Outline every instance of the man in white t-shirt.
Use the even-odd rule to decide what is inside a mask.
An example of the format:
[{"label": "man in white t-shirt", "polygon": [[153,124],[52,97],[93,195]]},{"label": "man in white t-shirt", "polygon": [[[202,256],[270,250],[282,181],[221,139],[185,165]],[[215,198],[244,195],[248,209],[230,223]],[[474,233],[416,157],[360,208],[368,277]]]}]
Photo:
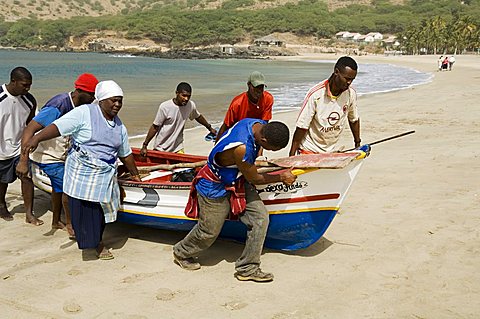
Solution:
[{"label": "man in white t-shirt", "polygon": [[[23,132],[26,126],[31,120],[35,114],[37,104],[35,99],[29,92],[32,82],[32,75],[25,67],[16,67],[11,71],[9,84],[5,84],[0,87],[0,218],[10,222],[14,218],[7,209],[6,196],[8,185],[16,180],[17,176],[15,171],[20,157],[21,149],[21,140]],[[33,215],[33,185],[32,180],[26,176],[21,178],[21,185],[26,217],[26,222],[35,225],[42,225],[43,221],[40,220]]]},{"label": "man in white t-shirt", "polygon": [[183,133],[185,124],[187,119],[194,120],[206,127],[215,136],[217,132],[198,111],[194,102],[190,100],[192,92],[191,86],[187,83],[181,81],[176,88],[176,97],[160,104],[156,117],[147,134],[141,150],[141,155],[146,157],[148,144],[155,135],[154,150],[180,153],[184,153],[183,138]]},{"label": "man in white t-shirt", "polygon": [[338,140],[348,121],[353,137],[355,147],[359,147],[361,142],[360,135],[360,121],[357,106],[357,95],[355,90],[350,86],[357,74],[357,64],[352,58],[344,56],[337,61],[334,68],[334,72],[329,78],[310,89],[305,98],[297,120],[296,127],[289,155],[320,153],[325,152],[331,152],[335,151]]},{"label": "man in white t-shirt", "polygon": [[453,56],[448,57],[448,70],[451,71],[454,63],[455,63],[456,59],[455,56],[451,55]]}]

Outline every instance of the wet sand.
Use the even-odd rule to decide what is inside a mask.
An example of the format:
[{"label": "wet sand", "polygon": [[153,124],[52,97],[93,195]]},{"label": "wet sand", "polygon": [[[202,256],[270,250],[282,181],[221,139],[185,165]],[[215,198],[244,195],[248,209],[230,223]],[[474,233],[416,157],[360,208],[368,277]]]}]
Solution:
[{"label": "wet sand", "polygon": [[[244,247],[240,244],[219,240],[200,258],[203,268],[195,273],[182,270],[172,262],[172,245],[183,238],[184,234],[122,224],[108,225],[105,234],[105,243],[114,250],[115,260],[99,262],[92,253],[83,254],[62,230],[49,234],[51,218],[49,197],[36,189],[35,211],[46,223],[38,228],[25,223],[18,182],[10,186],[7,200],[15,218],[11,223],[0,220],[0,302],[3,318],[273,318],[477,318],[480,308],[480,277],[477,270],[480,263],[479,233],[480,127],[480,108],[478,104],[480,56],[458,56],[452,72],[436,72],[436,57],[357,57],[357,61],[391,63],[436,73],[431,83],[400,91],[359,98],[363,142],[369,142],[410,130],[416,130],[415,134],[374,146],[338,215],[321,240],[307,249],[288,253],[264,249],[262,268],[275,274],[275,281],[268,284],[242,283],[233,278],[234,263]],[[191,153],[207,154],[211,145],[202,140],[206,132],[203,128],[187,132],[186,150]],[[293,131],[297,113],[275,114],[274,119],[286,122]],[[347,148],[353,144],[350,132],[345,131],[341,141]],[[317,55],[307,58],[334,59],[338,57]],[[267,157],[286,155],[286,150],[275,154],[267,153]]]}]

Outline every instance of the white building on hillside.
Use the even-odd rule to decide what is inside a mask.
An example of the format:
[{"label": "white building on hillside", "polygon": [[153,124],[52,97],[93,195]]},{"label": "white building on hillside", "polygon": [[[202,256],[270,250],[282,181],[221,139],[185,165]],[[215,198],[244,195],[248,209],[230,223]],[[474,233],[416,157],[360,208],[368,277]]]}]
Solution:
[{"label": "white building on hillside", "polygon": [[254,40],[254,44],[257,46],[271,46],[282,47],[285,45],[283,41],[275,37],[275,36],[271,34]]},{"label": "white building on hillside", "polygon": [[342,32],[337,32],[335,35],[335,36],[337,39],[346,40],[349,38],[351,33],[347,31],[340,31]]},{"label": "white building on hillside", "polygon": [[335,34],[335,37],[340,40],[351,41],[357,41],[358,39],[361,35],[360,33],[354,32],[343,31]]},{"label": "white building on hillside", "polygon": [[349,40],[352,41],[356,42],[362,35],[359,33],[350,33],[350,35]]},{"label": "white building on hillside", "polygon": [[381,33],[377,32],[371,32],[366,35],[369,36],[373,37],[374,41],[379,41],[383,40],[383,35]]},{"label": "white building on hillside", "polygon": [[373,43],[375,40],[373,36],[369,35],[363,35],[359,37],[357,41],[363,43]]}]

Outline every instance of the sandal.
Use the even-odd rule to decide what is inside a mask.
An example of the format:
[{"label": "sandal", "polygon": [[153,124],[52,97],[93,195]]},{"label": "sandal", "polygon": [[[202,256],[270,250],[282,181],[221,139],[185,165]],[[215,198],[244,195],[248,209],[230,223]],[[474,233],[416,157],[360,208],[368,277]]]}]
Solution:
[{"label": "sandal", "polygon": [[101,253],[97,254],[98,259],[103,260],[109,260],[114,259],[114,255],[108,250],[103,250]]}]

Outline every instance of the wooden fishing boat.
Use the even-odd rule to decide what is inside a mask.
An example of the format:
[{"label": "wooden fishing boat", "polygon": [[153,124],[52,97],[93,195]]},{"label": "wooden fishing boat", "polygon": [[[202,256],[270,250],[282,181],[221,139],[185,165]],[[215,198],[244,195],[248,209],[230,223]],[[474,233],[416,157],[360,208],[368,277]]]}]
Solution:
[{"label": "wooden fishing boat", "polygon": [[[281,183],[257,186],[258,191],[270,215],[270,222],[265,243],[268,248],[284,250],[295,250],[307,247],[319,240],[333,220],[362,164],[365,153],[356,151],[352,152],[308,155],[272,160],[270,165],[276,165],[280,168],[268,174],[278,174],[285,167],[297,167],[293,172],[299,176],[295,183],[288,186]],[[168,230],[189,231],[197,221],[184,216],[184,210],[189,194],[191,182],[173,181],[193,169],[187,167],[198,167],[207,157],[154,151],[149,151],[147,159],[139,156],[139,149],[133,149],[137,165],[150,172],[147,176],[143,177],[141,182],[136,182],[120,177],[119,182],[123,194],[122,204],[117,219],[122,222]],[[238,241],[245,241],[246,227],[238,220],[226,220],[220,236]],[[38,167],[33,166],[33,177],[35,185],[46,191],[50,191],[50,180]]]}]

